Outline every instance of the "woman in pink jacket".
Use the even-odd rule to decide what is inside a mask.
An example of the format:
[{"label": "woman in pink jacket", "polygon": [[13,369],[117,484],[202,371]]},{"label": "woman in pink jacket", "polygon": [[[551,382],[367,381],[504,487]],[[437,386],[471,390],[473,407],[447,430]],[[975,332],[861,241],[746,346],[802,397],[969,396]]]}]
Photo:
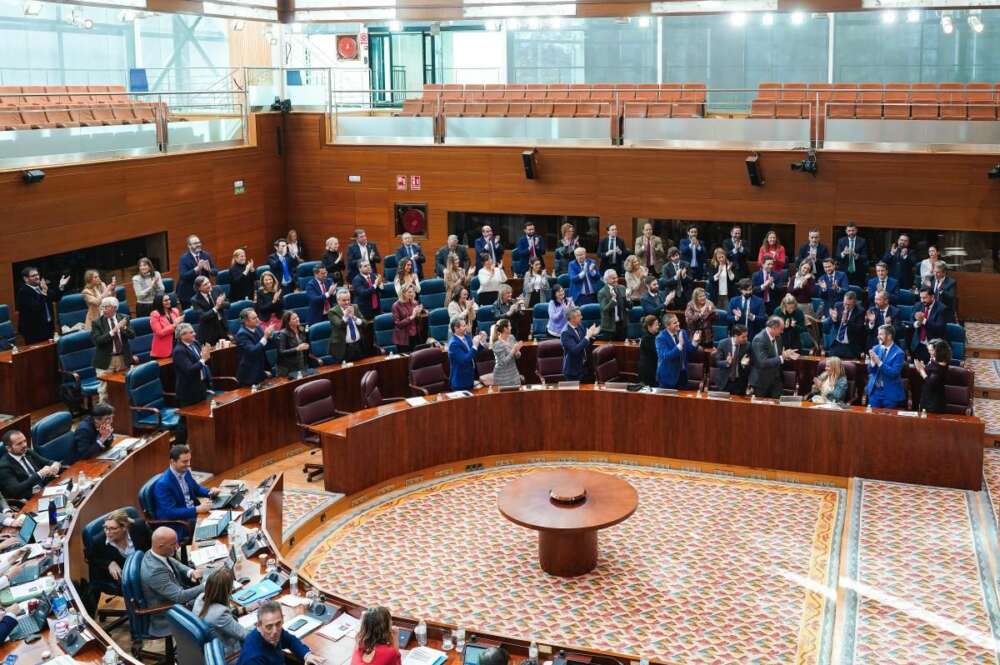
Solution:
[{"label": "woman in pink jacket", "polygon": [[150,358],[167,358],[171,357],[174,341],[174,334],[175,326],[184,321],[181,312],[174,307],[170,295],[166,293],[155,305],[150,317],[150,325],[154,334],[150,354]]}]

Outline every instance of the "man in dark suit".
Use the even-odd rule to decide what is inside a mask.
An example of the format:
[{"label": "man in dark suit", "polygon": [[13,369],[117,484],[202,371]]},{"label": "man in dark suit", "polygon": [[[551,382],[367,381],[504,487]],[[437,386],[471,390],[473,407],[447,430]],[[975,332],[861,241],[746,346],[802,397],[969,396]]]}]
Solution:
[{"label": "man in dark suit", "polygon": [[598,281],[598,275],[596,262],[586,256],[586,249],[578,246],[574,251],[574,260],[568,265],[569,284],[569,295],[573,302],[578,305],[591,304],[596,302],[596,288]]},{"label": "man in dark suit", "polygon": [[726,253],[729,262],[733,265],[736,278],[741,279],[749,276],[748,260],[747,255],[747,248],[742,238],[742,234],[741,227],[735,226],[731,229],[730,238],[723,241],[723,248]]},{"label": "man in dark suit", "polygon": [[535,258],[541,258],[544,266],[544,255],[546,251],[544,239],[535,233],[535,223],[529,222],[524,225],[524,233],[518,240],[512,252],[512,270],[514,276],[522,276],[529,271],[530,265]]},{"label": "man in dark suit", "polygon": [[287,241],[283,238],[279,238],[274,243],[274,252],[266,258],[270,271],[274,274],[280,285],[282,292],[286,295],[296,290],[297,268],[300,262],[299,258],[290,254],[288,250]]},{"label": "man in dark suit", "polygon": [[622,240],[618,235],[617,226],[613,224],[608,227],[607,231],[608,235],[600,241],[598,248],[598,256],[600,260],[600,268],[603,272],[609,269],[614,269],[619,275],[623,275],[624,269],[623,267],[624,261],[631,253]]},{"label": "man in dark suit", "polygon": [[[175,402],[177,407],[189,406],[206,400],[211,382],[211,373],[207,364],[212,350],[208,345],[200,345],[195,340],[194,328],[188,323],[179,323],[175,329],[175,336],[178,341],[172,351],[172,363],[175,375]],[[186,443],[186,420],[182,416],[175,432],[175,442],[181,444]]]},{"label": "man in dark suit", "polygon": [[352,281],[352,287],[360,313],[367,320],[373,320],[380,312],[380,303],[379,290],[382,285],[382,279],[380,275],[373,275],[371,265],[363,261],[359,266],[359,272]]},{"label": "man in dark suit", "polygon": [[763,301],[758,297],[754,295],[750,279],[744,278],[738,282],[738,287],[741,293],[739,297],[732,298],[729,303],[730,314],[733,321],[746,327],[751,338],[755,337],[758,333],[764,329],[767,315]]},{"label": "man in dark suit", "polygon": [[255,310],[251,307],[247,307],[240,312],[241,326],[236,335],[238,362],[236,377],[241,385],[250,386],[260,383],[270,376],[269,370],[270,366],[266,356],[266,350],[271,338],[272,328],[268,326],[261,326],[259,318]]},{"label": "man in dark suit", "polygon": [[887,264],[880,261],[876,266],[876,276],[870,279],[867,284],[868,302],[873,304],[875,295],[879,291],[884,291],[888,296],[891,303],[895,303],[898,298],[900,286],[896,279],[889,276]]},{"label": "man in dark suit", "polygon": [[920,305],[914,313],[913,332],[911,343],[911,355],[925,363],[930,361],[930,356],[927,345],[933,339],[947,339],[947,324],[953,322],[953,315],[950,309],[935,299],[933,291],[925,286],[920,293]]},{"label": "man in dark suit", "polygon": [[699,280],[703,279],[705,272],[704,268],[706,263],[709,259],[709,252],[707,247],[698,239],[698,228],[693,225],[688,229],[686,238],[681,239],[680,244],[680,257],[681,261],[688,264],[691,277],[695,280]]},{"label": "man in dark suit", "polygon": [[873,303],[866,313],[867,340],[866,349],[870,349],[878,343],[878,331],[881,326],[888,325],[893,327],[894,333],[893,337],[897,338],[902,332],[898,308],[890,304],[888,296],[884,291],[880,291],[875,294]]},{"label": "man in dark suit", "polygon": [[947,275],[947,267],[944,261],[937,261],[934,266],[933,276],[925,279],[923,286],[931,289],[934,295],[935,299],[948,308],[954,310],[957,292],[957,285],[954,279]]},{"label": "man in dark suit", "polygon": [[[153,489],[155,500],[155,520],[192,522],[200,515],[207,514],[211,509],[211,503],[198,502],[199,498],[214,497],[221,491],[217,487],[210,489],[202,486],[191,476],[192,457],[191,450],[187,445],[175,444],[170,448],[168,469],[161,474],[154,484]],[[187,534],[187,530],[179,525],[172,526],[179,539],[183,540]]]},{"label": "man in dark suit", "polygon": [[586,374],[587,354],[591,341],[601,330],[596,324],[585,330],[581,327],[582,314],[580,310],[574,307],[567,312],[567,325],[561,333],[560,339],[564,354],[563,363],[563,375],[566,381],[580,381],[584,379]]},{"label": "man in dark suit", "polygon": [[21,271],[23,283],[19,288],[16,295],[15,306],[18,316],[18,330],[26,344],[31,344],[46,341],[53,337],[53,321],[51,305],[62,297],[64,289],[70,279],[70,275],[63,275],[60,279],[58,289],[49,290],[48,281],[42,279],[37,268],[29,266]]},{"label": "man in dark suit", "polygon": [[849,284],[861,286],[867,282],[868,270],[868,250],[866,240],[858,235],[858,226],[851,221],[846,228],[846,235],[838,240],[834,256],[846,273]]},{"label": "man in dark suit", "polygon": [[364,356],[362,345],[362,328],[364,321],[355,313],[355,308],[350,302],[350,292],[344,288],[337,290],[335,306],[329,311],[328,318],[331,325],[331,331],[329,341],[329,354],[335,363],[344,361],[351,362]]},{"label": "man in dark suit", "polygon": [[195,293],[195,281],[198,276],[213,277],[217,275],[217,271],[212,255],[206,251],[202,250],[202,245],[200,240],[196,235],[192,235],[187,238],[188,251],[180,257],[178,267],[178,281],[175,290],[177,298],[181,305],[182,309],[189,307],[191,301]]},{"label": "man in dark suit", "polygon": [[659,282],[655,276],[647,275],[644,279],[647,291],[640,301],[643,311],[643,316],[655,316],[659,321],[673,301],[676,295],[673,291],[665,295],[659,288]]},{"label": "man in dark suit", "polygon": [[74,432],[72,452],[66,464],[72,464],[80,460],[96,457],[110,448],[114,440],[113,421],[114,411],[113,407],[103,401],[93,407],[90,416],[82,418]]},{"label": "man in dark suit", "polygon": [[786,361],[797,359],[799,354],[793,349],[783,349],[782,343],[783,321],[780,317],[772,316],[766,322],[765,329],[756,335],[751,343],[751,365],[749,383],[755,397],[780,398],[783,389],[782,366]]},{"label": "man in dark suit", "polygon": [[458,243],[458,236],[449,234],[446,245],[438,249],[435,255],[435,273],[439,278],[443,278],[448,261],[448,255],[453,252],[458,256],[459,264],[464,271],[468,271],[470,264],[467,247]]},{"label": "man in dark suit", "polygon": [[701,336],[701,331],[696,331],[693,336],[689,336],[686,330],[682,330],[678,317],[674,314],[666,314],[663,320],[663,328],[657,336],[655,343],[658,361],[656,374],[658,386],[662,388],[681,389],[687,389],[687,374],[686,369],[688,355],[697,351]]},{"label": "man in dark suit", "polygon": [[833,334],[826,354],[839,357],[843,360],[856,360],[862,355],[867,337],[864,313],[858,303],[854,291],[847,291],[844,296],[843,301],[827,312]]},{"label": "man in dark suit", "polygon": [[888,266],[888,274],[896,280],[900,289],[911,290],[914,285],[914,277],[918,262],[916,257],[909,247],[909,236],[904,233],[899,236],[896,243],[884,254],[882,261]]},{"label": "man in dark suit", "polygon": [[360,264],[364,262],[368,263],[372,272],[377,273],[377,268],[382,259],[376,247],[375,243],[368,241],[365,230],[360,228],[355,230],[354,235],[354,242],[348,248],[347,256],[348,258],[348,279],[353,283],[360,270]]},{"label": "man in dark suit", "polygon": [[327,270],[321,263],[313,267],[313,279],[308,282],[305,291],[308,298],[309,306],[306,324],[311,325],[326,320],[328,313],[333,306],[337,286],[333,279],[327,277]]},{"label": "man in dark suit", "polygon": [[607,269],[604,274],[605,285],[598,293],[598,302],[601,312],[601,339],[617,341],[624,341],[628,324],[630,304],[625,295],[625,288],[618,283],[618,273],[613,269]]},{"label": "man in dark suit", "polygon": [[779,303],[782,296],[778,293],[784,286],[781,272],[775,270],[773,266],[774,262],[772,258],[765,258],[759,271],[754,273],[752,279],[752,286],[753,294],[762,300],[765,311],[772,311]]},{"label": "man in dark suit", "polygon": [[690,299],[693,289],[694,280],[690,273],[689,265],[680,259],[680,251],[675,247],[671,247],[667,252],[667,262],[662,265],[662,275],[660,279],[660,286],[665,293],[673,292],[675,296],[673,300],[673,307],[677,309],[684,309]]},{"label": "man in dark suit", "polygon": [[495,267],[501,267],[504,251],[504,249],[500,241],[499,237],[495,236],[492,229],[489,225],[484,225],[481,232],[481,236],[475,240],[474,246],[475,248],[476,262],[475,266],[477,272],[482,268],[483,256],[485,254],[489,255],[492,259]]},{"label": "man in dark suit", "polygon": [[715,365],[722,373],[720,389],[728,392],[733,395],[745,395],[749,376],[750,354],[750,346],[748,342],[748,329],[743,324],[733,324],[730,336],[720,342],[714,354]]},{"label": "man in dark suit", "polygon": [[[96,375],[99,379],[104,374],[123,371],[136,361],[131,352],[129,341],[135,337],[134,330],[130,327],[128,317],[117,313],[118,299],[112,296],[101,300],[101,316],[93,320],[91,326],[91,335],[95,348],[93,360]],[[99,401],[107,402],[107,383],[101,380],[98,387]]]},{"label": "man in dark suit", "polygon": [[212,286],[211,282],[208,277],[200,276],[195,280],[196,294],[191,301],[191,306],[199,316],[198,339],[202,344],[215,345],[220,339],[229,338],[228,324],[225,313],[228,308],[229,304],[221,290]]},{"label": "man in dark suit", "polygon": [[62,468],[60,463],[44,458],[33,450],[29,450],[26,436],[15,428],[4,433],[2,438],[7,454],[0,458],[0,491],[8,501],[28,501],[31,497],[33,488],[43,486],[57,476]]},{"label": "man in dark suit", "polygon": [[407,232],[402,234],[401,239],[401,246],[396,250],[395,254],[398,266],[404,258],[408,258],[412,260],[414,272],[421,281],[423,278],[423,266],[426,258],[421,249],[420,245],[414,242],[411,234]]},{"label": "man in dark suit", "polygon": [[820,234],[818,230],[814,229],[810,229],[808,233],[808,241],[798,249],[796,267],[806,260],[810,260],[814,266],[814,275],[818,270],[819,266],[825,259],[829,257],[829,251],[827,247],[820,242]]},{"label": "man in dark suit", "polygon": [[847,290],[849,285],[845,273],[836,270],[836,261],[832,258],[828,258],[823,261],[823,273],[818,276],[816,283],[817,294],[823,301],[823,312],[835,307],[837,303],[842,301],[843,295]]}]

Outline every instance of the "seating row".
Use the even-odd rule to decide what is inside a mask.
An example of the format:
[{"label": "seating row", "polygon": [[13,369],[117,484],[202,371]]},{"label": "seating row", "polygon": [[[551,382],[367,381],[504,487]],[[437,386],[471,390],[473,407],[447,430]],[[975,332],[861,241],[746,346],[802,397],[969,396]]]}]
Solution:
[{"label": "seating row", "polygon": [[131,102],[124,86],[120,85],[71,85],[67,86],[0,86],[0,106],[35,106],[53,104],[69,105],[126,104]]},{"label": "seating row", "polygon": [[1000,101],[1000,84],[986,83],[802,83],[760,83],[750,109],[750,118],[778,118],[793,119],[815,117],[818,102],[820,114],[830,118],[950,120],[997,120]]},{"label": "seating row", "polygon": [[156,124],[156,110],[154,105],[146,104],[132,104],[130,105],[103,105],[87,107],[65,107],[56,109],[39,107],[0,108],[0,131],[35,129],[65,128],[128,125]]}]

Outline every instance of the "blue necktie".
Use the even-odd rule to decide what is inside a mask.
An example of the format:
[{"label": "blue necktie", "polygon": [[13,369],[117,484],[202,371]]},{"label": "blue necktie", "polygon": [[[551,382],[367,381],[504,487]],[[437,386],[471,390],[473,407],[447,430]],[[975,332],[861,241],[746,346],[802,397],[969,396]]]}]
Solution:
[{"label": "blue necktie", "polygon": [[350,331],[349,337],[353,340],[357,339],[357,329],[352,316],[347,319],[348,327]]},{"label": "blue necktie", "polygon": [[287,260],[283,257],[278,257],[281,262],[283,275],[282,282],[284,284],[291,282],[291,276],[288,267]]}]

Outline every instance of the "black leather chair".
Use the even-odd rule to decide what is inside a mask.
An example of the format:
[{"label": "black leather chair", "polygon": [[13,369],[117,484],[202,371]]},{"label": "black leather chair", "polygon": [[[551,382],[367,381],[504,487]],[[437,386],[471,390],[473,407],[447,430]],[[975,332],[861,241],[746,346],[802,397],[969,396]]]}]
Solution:
[{"label": "black leather chair", "polygon": [[[311,451],[311,455],[320,454],[320,436],[309,430],[309,426],[318,424],[348,413],[336,409],[333,397],[333,383],[327,379],[317,379],[296,387],[293,396],[296,412],[296,423],[300,430],[303,440],[312,445],[317,447]],[[307,463],[303,464],[303,473],[307,475],[307,479],[310,483],[323,474],[323,465],[318,463]]]},{"label": "black leather chair", "polygon": [[560,339],[540,341],[537,350],[536,374],[542,383],[557,383],[563,380],[562,368],[564,353]]},{"label": "black leather chair", "polygon": [[379,375],[377,370],[369,370],[362,376],[361,383],[362,401],[365,408],[374,408],[390,402],[405,400],[401,397],[384,397],[379,386]]},{"label": "black leather chair", "polygon": [[445,367],[447,359],[447,354],[436,348],[417,350],[410,355],[409,378],[409,385],[414,394],[425,395],[436,394],[447,390],[449,386],[449,377]]}]

